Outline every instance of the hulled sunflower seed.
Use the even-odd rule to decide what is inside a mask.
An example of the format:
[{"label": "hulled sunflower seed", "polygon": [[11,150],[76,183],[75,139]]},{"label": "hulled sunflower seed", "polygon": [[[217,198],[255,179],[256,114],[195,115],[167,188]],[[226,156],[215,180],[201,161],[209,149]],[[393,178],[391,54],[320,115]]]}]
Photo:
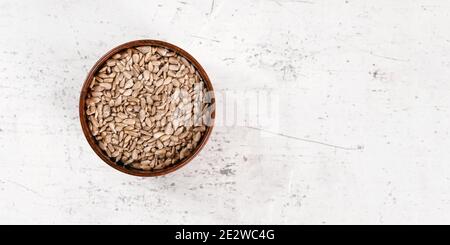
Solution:
[{"label": "hulled sunflower seed", "polygon": [[113,55],[99,70],[90,84],[90,90],[86,99],[86,112],[90,132],[95,138],[100,149],[115,162],[125,166],[145,170],[162,169],[186,158],[195,150],[206,131],[206,124],[209,111],[209,100],[203,99],[207,91],[205,84],[193,65],[184,57],[166,48],[149,46],[141,46],[133,49],[129,49]]}]

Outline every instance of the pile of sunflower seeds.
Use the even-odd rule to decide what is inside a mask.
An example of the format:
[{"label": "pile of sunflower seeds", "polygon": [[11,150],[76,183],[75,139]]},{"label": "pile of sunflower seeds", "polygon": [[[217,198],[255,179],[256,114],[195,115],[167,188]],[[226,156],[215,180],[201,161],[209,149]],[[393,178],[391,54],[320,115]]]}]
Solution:
[{"label": "pile of sunflower seeds", "polygon": [[143,170],[153,170],[162,169],[190,156],[201,140],[210,122],[211,97],[206,89],[205,84],[195,67],[188,60],[177,53],[162,47],[148,46],[140,46],[116,54],[104,64],[92,80],[86,102],[86,111],[90,131],[97,141],[100,148],[117,164]]}]

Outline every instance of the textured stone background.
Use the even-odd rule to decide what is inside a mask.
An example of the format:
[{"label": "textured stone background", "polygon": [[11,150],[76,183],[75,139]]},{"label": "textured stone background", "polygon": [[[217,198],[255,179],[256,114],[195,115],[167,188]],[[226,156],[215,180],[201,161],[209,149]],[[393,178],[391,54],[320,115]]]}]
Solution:
[{"label": "textured stone background", "polygon": [[[16,1],[0,0],[0,224],[30,223],[111,224],[335,224],[450,223],[450,143],[448,126],[450,121],[450,56],[450,1],[402,0],[357,1],[351,0],[183,1]],[[104,164],[89,147],[81,132],[77,113],[80,88],[88,70],[102,54],[121,43],[142,38],[166,40],[185,49],[198,59],[208,73],[218,93],[266,90],[280,97],[278,114],[279,128],[270,134],[257,125],[218,125],[205,149],[191,164],[172,174],[156,178],[139,178],[125,175]],[[225,101],[218,99],[218,120],[227,108]]]}]

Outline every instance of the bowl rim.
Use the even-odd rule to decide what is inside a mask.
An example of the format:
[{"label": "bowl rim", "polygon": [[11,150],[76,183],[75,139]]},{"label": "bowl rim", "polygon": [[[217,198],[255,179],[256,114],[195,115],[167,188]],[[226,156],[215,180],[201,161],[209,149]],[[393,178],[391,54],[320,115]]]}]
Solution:
[{"label": "bowl rim", "polygon": [[[198,61],[186,51],[175,45],[164,41],[149,39],[143,39],[141,40],[136,40],[124,43],[112,49],[100,58],[90,70],[84,82],[80,93],[79,108],[79,117],[83,133],[90,146],[94,151],[106,164],[119,171],[130,175],[144,177],[152,177],[165,175],[179,169],[192,161],[200,152],[206,144],[213,130],[215,119],[215,97],[213,87],[208,75]],[[88,93],[90,84],[94,76],[104,63],[114,55],[126,49],[137,47],[139,46],[157,46],[169,49],[178,53],[188,60],[194,66],[205,83],[208,92],[212,93],[211,104],[211,122],[209,126],[207,126],[205,133],[198,145],[190,156],[173,165],[159,170],[149,171],[127,168],[119,165],[114,162],[101,150],[94,137],[90,132],[85,108],[86,102],[86,98]]]}]

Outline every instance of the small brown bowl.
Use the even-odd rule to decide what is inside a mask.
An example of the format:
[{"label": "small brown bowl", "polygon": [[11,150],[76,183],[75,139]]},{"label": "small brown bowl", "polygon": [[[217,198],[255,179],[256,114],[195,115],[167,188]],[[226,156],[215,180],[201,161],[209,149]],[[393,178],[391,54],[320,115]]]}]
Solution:
[{"label": "small brown bowl", "polygon": [[100,58],[89,72],[81,90],[79,106],[79,112],[80,120],[83,132],[89,144],[96,154],[106,163],[110,166],[124,173],[136,176],[148,177],[165,175],[182,167],[193,160],[205,145],[208,140],[214,126],[215,110],[215,101],[214,96],[212,96],[211,103],[211,121],[197,147],[190,156],[184,159],[179,162],[159,170],[146,171],[122,166],[115,163],[102,151],[90,131],[86,114],[86,98],[89,91],[89,85],[95,75],[102,65],[115,54],[129,48],[148,45],[151,46],[159,46],[169,49],[178,53],[187,59],[190,63],[194,65],[200,75],[205,83],[208,91],[213,92],[213,87],[207,74],[203,68],[194,57],[184,50],[172,44],[163,41],[155,40],[136,40],[121,45],[113,49]]}]

